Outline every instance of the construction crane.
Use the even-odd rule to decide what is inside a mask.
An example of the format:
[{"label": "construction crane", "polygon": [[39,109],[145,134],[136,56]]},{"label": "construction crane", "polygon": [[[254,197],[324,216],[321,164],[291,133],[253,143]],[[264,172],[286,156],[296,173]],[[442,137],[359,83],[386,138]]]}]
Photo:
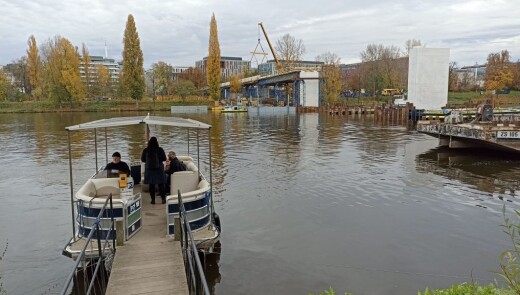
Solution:
[{"label": "construction crane", "polygon": [[265,29],[262,22],[259,22],[258,24],[261,28],[263,32],[267,42],[273,55],[275,62],[276,69],[279,74],[281,71],[281,64],[277,57],[276,53],[275,52]]}]

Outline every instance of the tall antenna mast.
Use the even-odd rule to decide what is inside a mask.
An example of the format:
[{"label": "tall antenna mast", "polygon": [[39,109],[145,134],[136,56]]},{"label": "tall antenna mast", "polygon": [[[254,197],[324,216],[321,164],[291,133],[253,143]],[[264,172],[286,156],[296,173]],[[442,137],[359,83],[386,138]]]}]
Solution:
[{"label": "tall antenna mast", "polygon": [[108,57],[108,53],[106,41],[105,39],[105,59],[109,58]]}]

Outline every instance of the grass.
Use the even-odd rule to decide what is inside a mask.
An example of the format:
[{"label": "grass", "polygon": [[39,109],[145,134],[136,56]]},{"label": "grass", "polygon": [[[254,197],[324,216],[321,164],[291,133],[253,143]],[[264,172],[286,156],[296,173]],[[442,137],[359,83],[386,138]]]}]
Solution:
[{"label": "grass", "polygon": [[153,101],[149,98],[145,98],[139,101],[137,105],[135,100],[128,99],[120,100],[102,101],[86,100],[78,102],[74,102],[72,107],[67,103],[60,105],[51,102],[33,101],[11,102],[4,101],[0,103],[0,113],[27,113],[50,112],[96,112],[119,111],[169,111],[172,106],[199,105],[205,105],[209,106],[213,104],[206,97],[190,97],[185,100],[179,98],[165,101]]},{"label": "grass", "polygon": [[494,95],[488,92],[484,93],[481,96],[480,92],[471,91],[467,92],[448,92],[448,104],[451,106],[464,106],[462,105],[474,106],[486,101],[495,101],[495,106],[500,106],[507,107],[511,106],[520,105],[520,91],[511,91],[510,94],[506,94]]}]

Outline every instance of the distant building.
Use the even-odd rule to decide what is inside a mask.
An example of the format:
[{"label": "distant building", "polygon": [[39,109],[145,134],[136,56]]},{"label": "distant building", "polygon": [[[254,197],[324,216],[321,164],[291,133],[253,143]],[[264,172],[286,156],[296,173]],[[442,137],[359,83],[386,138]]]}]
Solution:
[{"label": "distant building", "polygon": [[184,73],[185,71],[189,69],[189,67],[181,66],[173,66],[173,80],[177,80],[180,74]]},{"label": "distant building", "polygon": [[[245,61],[240,57],[231,57],[221,56],[221,76],[226,79],[234,75],[242,75],[245,71],[250,69],[250,61]],[[203,60],[196,61],[195,67],[201,69],[206,74],[207,57],[204,57]]]},{"label": "distant building", "polygon": [[[295,61],[292,67],[296,70],[319,70],[324,63],[323,62],[315,61]],[[265,63],[259,64],[258,67],[258,71],[259,75],[265,76],[266,75],[274,75],[278,73],[276,69],[276,62],[273,60],[269,60]],[[284,67],[285,61],[281,60],[280,62],[282,67]]]},{"label": "distant building", "polygon": [[486,70],[486,65],[479,65],[477,64],[473,66],[466,66],[456,70],[457,78],[457,83],[460,88],[472,88],[476,87],[480,88],[484,87],[485,78]]},{"label": "distant building", "polygon": [[[106,58],[101,56],[90,56],[91,61],[88,66],[91,76],[89,83],[91,84],[95,83],[96,75],[96,65],[102,65],[106,66],[109,72],[113,85],[117,84],[119,80],[120,74],[122,70],[122,62],[117,62],[113,59]],[[80,75],[83,82],[86,78],[85,71],[85,65],[83,61],[81,61],[80,66]]]}]

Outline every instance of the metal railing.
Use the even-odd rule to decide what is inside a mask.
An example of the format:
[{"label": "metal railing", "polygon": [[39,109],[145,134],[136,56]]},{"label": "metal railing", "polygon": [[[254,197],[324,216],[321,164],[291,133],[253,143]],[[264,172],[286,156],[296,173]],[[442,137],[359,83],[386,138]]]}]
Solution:
[{"label": "metal railing", "polygon": [[[111,254],[115,254],[116,248],[115,238],[116,238],[114,226],[115,226],[113,206],[112,194],[109,195],[100,211],[80,253],[76,259],[76,262],[60,294],[63,295],[72,294],[83,294],[87,295],[94,291],[94,294],[105,294],[107,280],[105,270],[100,268],[105,261],[106,256],[104,256],[105,250],[111,250]],[[110,230],[102,237],[101,221],[106,209],[108,203],[110,207],[110,213],[111,223]],[[92,261],[92,257],[87,257],[86,253],[90,246],[92,248],[92,240],[97,240],[97,249],[98,253],[97,260],[93,271],[91,271],[93,266]],[[82,270],[83,280],[78,279],[78,270]],[[109,236],[111,236],[112,245],[110,245]],[[87,277],[91,278],[87,283]],[[82,268],[79,268],[81,262]],[[96,249],[89,249],[92,251]],[[70,285],[74,282],[72,286]]]},{"label": "metal railing", "polygon": [[178,195],[179,215],[181,227],[181,243],[186,274],[188,283],[189,291],[191,295],[197,295],[199,294],[210,295],[209,289],[207,283],[199,256],[197,248],[193,238],[186,211],[181,196],[180,190],[178,190]]}]

